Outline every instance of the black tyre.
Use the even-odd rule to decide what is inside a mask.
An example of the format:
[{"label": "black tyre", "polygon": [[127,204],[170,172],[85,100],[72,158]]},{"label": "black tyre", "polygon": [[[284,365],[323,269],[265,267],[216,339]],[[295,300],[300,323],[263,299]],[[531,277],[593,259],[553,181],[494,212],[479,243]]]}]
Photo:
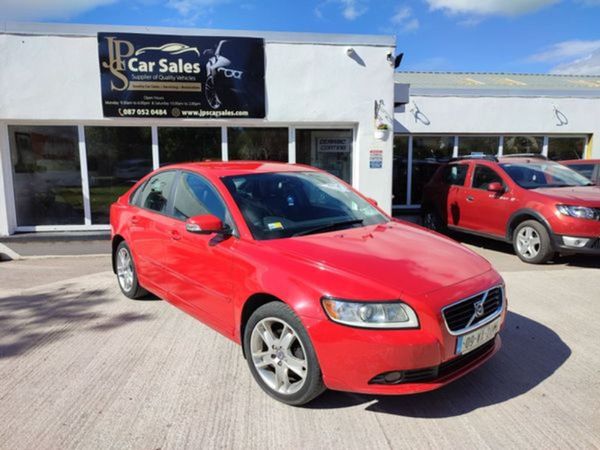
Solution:
[{"label": "black tyre", "polygon": [[313,347],[309,337],[300,320],[288,306],[280,302],[271,302],[260,307],[251,315],[245,328],[243,339],[244,349],[249,368],[253,376],[262,389],[272,397],[284,403],[296,406],[306,404],[321,394],[325,389],[319,364]]},{"label": "black tyre", "polygon": [[535,220],[527,220],[518,225],[513,234],[513,247],[518,257],[524,262],[534,264],[542,264],[550,260],[555,254],[550,237],[548,232],[544,225]]},{"label": "black tyre", "polygon": [[446,227],[440,215],[432,208],[425,208],[422,213],[422,222],[423,226],[431,230],[439,233],[443,233],[446,231]]},{"label": "black tyre", "polygon": [[118,246],[114,255],[115,261],[115,267],[119,286],[124,295],[132,299],[136,299],[145,296],[148,292],[139,284],[133,258],[129,247],[123,240]]}]

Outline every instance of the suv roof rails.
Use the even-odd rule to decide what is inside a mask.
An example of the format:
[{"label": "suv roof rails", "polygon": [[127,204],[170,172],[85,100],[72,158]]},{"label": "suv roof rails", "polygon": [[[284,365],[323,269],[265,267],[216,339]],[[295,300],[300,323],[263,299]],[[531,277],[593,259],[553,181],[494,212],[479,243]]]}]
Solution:
[{"label": "suv roof rails", "polygon": [[502,158],[532,158],[537,159],[548,160],[548,159],[545,155],[534,153],[515,153],[517,154],[503,155]]},{"label": "suv roof rails", "polygon": [[491,161],[498,162],[498,158],[496,156],[492,155],[483,155],[474,154],[470,155],[467,155],[455,157],[449,159],[449,162],[452,162],[466,160],[486,160]]}]

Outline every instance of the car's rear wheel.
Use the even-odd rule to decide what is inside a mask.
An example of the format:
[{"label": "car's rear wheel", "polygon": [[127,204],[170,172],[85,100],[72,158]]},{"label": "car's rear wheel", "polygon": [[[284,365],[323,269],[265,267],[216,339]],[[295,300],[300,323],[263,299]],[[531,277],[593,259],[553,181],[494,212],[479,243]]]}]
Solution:
[{"label": "car's rear wheel", "polygon": [[260,307],[253,313],[246,324],[243,341],[244,349],[250,370],[255,379],[263,390],[272,397],[284,403],[292,405],[302,405],[308,403],[319,395],[325,390],[320,369],[313,346],[307,333],[299,319],[288,306],[280,302],[271,302]]},{"label": "car's rear wheel", "polygon": [[146,290],[140,286],[131,252],[127,244],[123,240],[118,246],[115,255],[115,264],[119,286],[124,295],[129,298],[136,299],[148,294]]},{"label": "car's rear wheel", "polygon": [[515,230],[513,237],[513,245],[516,253],[522,261],[533,264],[542,264],[550,260],[554,254],[549,234],[544,225],[534,220],[528,220],[519,224]]}]

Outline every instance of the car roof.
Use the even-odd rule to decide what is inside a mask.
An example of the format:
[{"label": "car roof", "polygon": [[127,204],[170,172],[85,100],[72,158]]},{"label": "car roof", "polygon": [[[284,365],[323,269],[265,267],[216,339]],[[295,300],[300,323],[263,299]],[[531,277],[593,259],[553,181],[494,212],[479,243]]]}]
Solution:
[{"label": "car roof", "polygon": [[188,170],[208,174],[217,177],[254,174],[259,173],[288,172],[304,172],[309,171],[318,172],[319,170],[313,167],[302,164],[295,164],[267,161],[214,161],[212,162],[201,162],[181,163],[165,166],[162,168]]}]

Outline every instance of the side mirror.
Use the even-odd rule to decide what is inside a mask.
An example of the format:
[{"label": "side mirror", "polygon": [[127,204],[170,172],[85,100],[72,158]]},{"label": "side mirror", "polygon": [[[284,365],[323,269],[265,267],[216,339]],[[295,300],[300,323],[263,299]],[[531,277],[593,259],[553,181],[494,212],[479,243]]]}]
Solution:
[{"label": "side mirror", "polygon": [[503,185],[501,183],[497,182],[493,182],[489,184],[487,190],[491,192],[497,193],[501,193],[505,190]]},{"label": "side mirror", "polygon": [[373,199],[368,197],[367,200],[370,204],[376,207],[378,206],[378,202],[377,201]]},{"label": "side mirror", "polygon": [[210,214],[200,215],[191,217],[186,220],[186,230],[191,233],[198,234],[211,234],[215,233],[222,234],[227,234],[228,229],[218,217]]}]

